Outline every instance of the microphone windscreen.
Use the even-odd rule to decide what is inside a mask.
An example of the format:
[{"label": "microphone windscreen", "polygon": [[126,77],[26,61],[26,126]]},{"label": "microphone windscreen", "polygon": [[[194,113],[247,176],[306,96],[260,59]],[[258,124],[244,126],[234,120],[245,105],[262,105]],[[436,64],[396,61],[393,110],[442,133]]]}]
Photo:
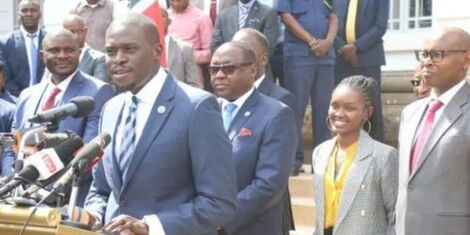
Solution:
[{"label": "microphone windscreen", "polygon": [[54,147],[55,151],[62,161],[68,164],[72,159],[73,158],[73,154],[84,144],[81,138],[77,135],[71,135],[69,139]]},{"label": "microphone windscreen", "polygon": [[70,100],[70,103],[72,103],[76,105],[77,107],[77,111],[75,115],[72,116],[74,117],[81,117],[86,116],[92,112],[94,110],[95,106],[95,102],[93,98],[88,96],[82,96],[80,97],[76,97]]}]

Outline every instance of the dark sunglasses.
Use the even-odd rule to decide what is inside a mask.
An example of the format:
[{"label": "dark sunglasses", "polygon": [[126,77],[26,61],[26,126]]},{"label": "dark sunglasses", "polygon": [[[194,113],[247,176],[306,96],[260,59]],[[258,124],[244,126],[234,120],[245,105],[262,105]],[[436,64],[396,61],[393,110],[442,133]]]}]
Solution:
[{"label": "dark sunglasses", "polygon": [[208,68],[209,72],[211,76],[215,76],[220,70],[226,75],[229,75],[234,73],[235,71],[236,70],[242,67],[248,66],[254,64],[250,62],[248,62],[246,63],[227,64],[221,65],[210,65]]},{"label": "dark sunglasses", "polygon": [[414,87],[415,87],[419,86],[421,81],[417,79],[414,79],[410,80],[411,85]]}]

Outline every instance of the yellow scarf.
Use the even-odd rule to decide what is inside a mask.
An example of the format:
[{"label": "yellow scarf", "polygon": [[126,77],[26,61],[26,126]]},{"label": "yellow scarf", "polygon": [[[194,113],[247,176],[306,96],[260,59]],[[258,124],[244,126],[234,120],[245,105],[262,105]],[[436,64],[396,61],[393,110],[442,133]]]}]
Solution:
[{"label": "yellow scarf", "polygon": [[357,149],[357,141],[349,146],[346,150],[346,155],[344,161],[338,174],[335,180],[335,170],[337,150],[336,144],[329,158],[329,162],[324,176],[324,183],[325,199],[324,197],[325,205],[324,207],[325,211],[325,228],[329,228],[334,226],[339,208],[339,205],[346,178],[353,164],[356,155]]}]

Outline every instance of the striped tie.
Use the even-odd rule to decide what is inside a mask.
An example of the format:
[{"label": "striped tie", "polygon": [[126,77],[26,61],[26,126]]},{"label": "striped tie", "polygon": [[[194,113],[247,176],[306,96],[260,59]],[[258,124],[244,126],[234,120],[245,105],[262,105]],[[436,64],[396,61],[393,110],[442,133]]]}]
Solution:
[{"label": "striped tie", "polygon": [[123,180],[127,171],[129,165],[131,157],[134,152],[135,147],[136,143],[136,134],[135,130],[136,124],[136,113],[138,102],[138,98],[132,95],[132,101],[129,107],[128,114],[126,120],[120,147],[121,147],[121,152],[119,155],[119,162],[120,168],[122,175]]},{"label": "striped tie", "polygon": [[31,86],[36,84],[39,82],[37,76],[37,68],[39,56],[39,53],[37,48],[34,42],[35,37],[36,39],[36,34],[28,34],[28,37],[30,37],[30,55],[31,59],[30,70],[30,81],[29,85]]},{"label": "striped tie", "polygon": [[249,5],[241,5],[239,15],[239,29],[243,28],[243,27],[245,24],[246,20],[248,16],[249,10],[250,10]]}]

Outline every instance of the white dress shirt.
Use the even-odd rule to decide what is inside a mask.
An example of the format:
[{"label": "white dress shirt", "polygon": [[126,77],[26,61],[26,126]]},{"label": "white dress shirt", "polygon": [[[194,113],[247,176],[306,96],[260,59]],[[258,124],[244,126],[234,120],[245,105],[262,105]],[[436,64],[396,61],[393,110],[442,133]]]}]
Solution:
[{"label": "white dress shirt", "polygon": [[246,101],[254,91],[256,87],[252,87],[250,90],[234,101],[233,102],[229,102],[229,101],[225,99],[220,97],[218,98],[221,103],[221,108],[222,114],[223,116],[223,111],[227,105],[227,104],[231,103],[236,105],[236,109],[234,111],[232,115],[232,122],[233,120],[233,119],[236,115],[240,109],[244,104]]},{"label": "white dress shirt", "polygon": [[257,89],[259,89],[259,87],[264,80],[265,78],[265,74],[264,74],[260,76],[261,77],[257,79],[254,83],[254,87]]},{"label": "white dress shirt", "polygon": [[60,89],[60,93],[57,94],[55,98],[54,106],[56,106],[62,99],[64,94],[73,78],[77,72],[79,70],[75,70],[75,71],[62,81],[59,84],[55,85],[52,81],[52,74],[50,74],[47,78],[47,83],[46,89],[43,96],[42,96],[39,107],[43,107],[45,103],[50,96],[51,93],[54,88],[56,88]]}]

